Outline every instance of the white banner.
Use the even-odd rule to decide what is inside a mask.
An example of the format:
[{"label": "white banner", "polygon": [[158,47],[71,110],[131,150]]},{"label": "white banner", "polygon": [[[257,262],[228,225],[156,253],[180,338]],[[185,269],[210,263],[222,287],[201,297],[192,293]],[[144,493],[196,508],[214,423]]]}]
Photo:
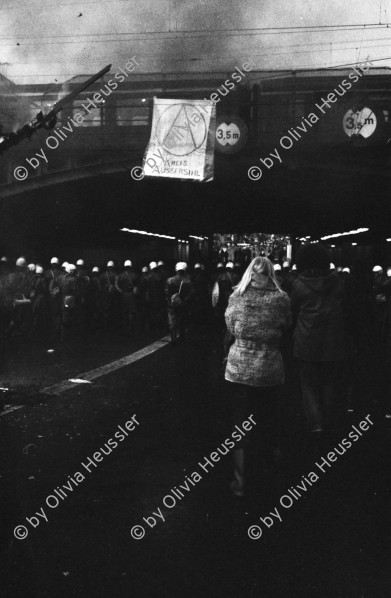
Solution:
[{"label": "white banner", "polygon": [[159,99],[154,96],[154,105],[151,135],[145,154],[143,168],[145,176],[165,177],[199,181],[205,182],[213,180],[214,147],[215,135],[215,103],[209,100],[181,100]]}]

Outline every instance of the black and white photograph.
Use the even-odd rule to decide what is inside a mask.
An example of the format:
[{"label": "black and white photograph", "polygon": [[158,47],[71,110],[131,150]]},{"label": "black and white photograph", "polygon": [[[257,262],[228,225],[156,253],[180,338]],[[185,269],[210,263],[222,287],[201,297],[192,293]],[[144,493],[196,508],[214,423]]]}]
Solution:
[{"label": "black and white photograph", "polygon": [[391,586],[391,0],[359,0],[353,4],[332,0],[143,0],[0,0],[0,598],[390,598]]}]

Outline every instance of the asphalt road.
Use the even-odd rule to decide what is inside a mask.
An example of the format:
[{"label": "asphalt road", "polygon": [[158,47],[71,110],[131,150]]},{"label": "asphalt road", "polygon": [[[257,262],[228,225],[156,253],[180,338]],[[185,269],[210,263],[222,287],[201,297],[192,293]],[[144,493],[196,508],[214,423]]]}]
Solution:
[{"label": "asphalt road", "polygon": [[[295,365],[289,356],[281,417],[282,464],[275,464],[263,455],[250,457],[248,495],[240,500],[229,495],[232,463],[230,453],[204,470],[200,466],[232,432],[226,388],[223,381],[222,352],[217,335],[203,329],[193,332],[184,344],[173,349],[162,340],[159,350],[131,364],[58,394],[44,394],[42,389],[81,374],[141,349],[165,334],[144,336],[135,342],[113,336],[103,341],[97,338],[82,346],[58,347],[50,354],[47,347],[25,348],[9,360],[0,377],[1,386],[15,392],[2,391],[8,407],[0,415],[1,470],[1,596],[5,598],[102,598],[226,597],[383,598],[391,596],[390,420],[384,420],[384,392],[381,363],[375,346],[366,346],[360,356],[354,400],[355,410],[317,452],[307,445]],[[372,423],[342,456],[320,470],[321,459],[369,414]],[[258,525],[259,539],[250,539],[247,529]],[[318,473],[318,480],[310,484],[310,471]],[[104,446],[111,437],[111,452]],[[99,462],[92,457],[99,450]]]}]

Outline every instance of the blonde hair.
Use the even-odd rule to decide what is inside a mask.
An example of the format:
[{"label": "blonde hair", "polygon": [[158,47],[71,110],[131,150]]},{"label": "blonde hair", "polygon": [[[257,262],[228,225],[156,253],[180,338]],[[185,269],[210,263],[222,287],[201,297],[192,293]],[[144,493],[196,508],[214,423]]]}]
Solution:
[{"label": "blonde hair", "polygon": [[245,292],[256,274],[263,274],[269,278],[280,292],[283,293],[283,291],[280,286],[276,278],[274,267],[272,263],[268,258],[264,257],[255,257],[249,265],[244,273],[242,278],[240,282],[236,285],[235,289],[241,296]]}]

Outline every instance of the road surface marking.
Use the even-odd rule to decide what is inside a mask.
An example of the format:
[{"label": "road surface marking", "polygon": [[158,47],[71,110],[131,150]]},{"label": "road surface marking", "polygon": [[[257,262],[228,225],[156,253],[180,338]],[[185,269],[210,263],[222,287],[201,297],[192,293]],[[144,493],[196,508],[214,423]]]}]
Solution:
[{"label": "road surface marking", "polygon": [[[170,340],[170,336],[166,336],[136,352],[93,370],[88,371],[83,374],[78,374],[78,379],[82,379],[87,381],[91,381],[108,374],[133,363],[155,352],[166,345]],[[45,388],[40,391],[40,393],[51,395],[59,395],[66,391],[79,386],[80,387],[78,383],[72,382],[68,379],[57,384]],[[4,411],[0,412],[0,417],[19,409],[26,405],[15,405]]]},{"label": "road surface marking", "polygon": [[[166,346],[170,339],[170,336],[166,336],[140,350],[120,359],[83,374],[78,374],[78,379],[90,381],[113,372],[121,368],[131,364],[153,353],[164,346]],[[79,385],[78,383],[72,382],[69,379],[52,386],[44,388],[39,392],[56,396]]]},{"label": "road surface marking", "polygon": [[19,409],[23,407],[23,405],[17,406],[13,406],[8,409],[1,412],[0,411],[0,416],[3,416],[14,411]]}]

